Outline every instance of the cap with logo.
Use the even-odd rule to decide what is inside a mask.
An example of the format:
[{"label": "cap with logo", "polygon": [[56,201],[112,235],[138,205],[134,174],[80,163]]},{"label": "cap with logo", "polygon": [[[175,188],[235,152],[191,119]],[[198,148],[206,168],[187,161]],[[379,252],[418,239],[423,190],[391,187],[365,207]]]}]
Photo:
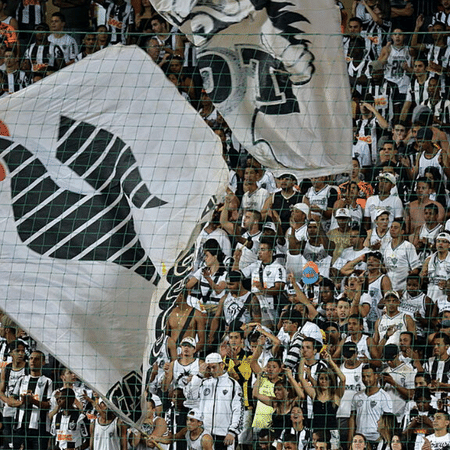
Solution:
[{"label": "cap with logo", "polygon": [[350,212],[348,208],[340,208],[336,211],[335,216],[337,218],[341,217],[344,218],[351,218],[351,216]]},{"label": "cap with logo", "polygon": [[221,363],[223,362],[221,355],[218,353],[211,353],[206,357],[205,362],[206,364],[210,364]]},{"label": "cap with logo", "polygon": [[188,412],[187,417],[190,418],[203,422],[204,418],[204,416],[201,410],[194,408],[196,409],[192,409]]},{"label": "cap with logo", "polygon": [[342,353],[345,359],[346,358],[351,358],[356,352],[357,354],[357,347],[356,343],[352,342],[345,342],[342,348]]},{"label": "cap with logo", "polygon": [[395,291],[393,290],[388,290],[384,296],[385,299],[389,297],[394,297],[399,300],[400,300],[400,298],[399,294]]},{"label": "cap with logo", "polygon": [[277,232],[277,228],[275,224],[272,222],[266,222],[263,226],[263,230],[264,228],[266,229],[270,229],[274,231],[275,232]]},{"label": "cap with logo", "polygon": [[194,338],[192,337],[186,337],[181,341],[180,345],[189,345],[195,348],[196,346],[196,342]]},{"label": "cap with logo", "polygon": [[394,174],[387,172],[383,172],[385,173],[380,173],[379,177],[380,181],[382,179],[384,179],[390,182],[394,185],[395,185],[397,181],[395,175],[392,175]]},{"label": "cap with logo", "polygon": [[442,232],[437,235],[436,239],[447,240],[450,244],[450,233],[446,232]]}]

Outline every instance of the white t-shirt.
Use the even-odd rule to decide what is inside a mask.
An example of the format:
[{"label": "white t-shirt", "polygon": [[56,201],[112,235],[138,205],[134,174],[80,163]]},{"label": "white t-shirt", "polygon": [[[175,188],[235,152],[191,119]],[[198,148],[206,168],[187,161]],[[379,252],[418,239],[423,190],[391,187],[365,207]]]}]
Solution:
[{"label": "white t-shirt", "polygon": [[372,164],[371,150],[368,144],[362,140],[358,140],[352,147],[352,158],[357,158],[361,167],[371,166]]},{"label": "white t-shirt", "polygon": [[448,433],[441,437],[437,437],[434,433],[426,437],[426,439],[430,442],[432,450],[442,450],[446,447],[450,447],[450,433]]},{"label": "white t-shirt", "polygon": [[409,272],[420,267],[421,265],[420,261],[415,248],[409,241],[404,240],[401,244],[394,249],[392,247],[392,242],[383,250],[383,260],[387,270],[387,274],[392,282],[392,289],[397,291],[406,289],[406,280]]},{"label": "white t-shirt", "polygon": [[378,419],[385,413],[393,413],[393,405],[390,397],[383,389],[379,389],[379,391],[369,397],[364,390],[355,394],[352,400],[351,409],[352,411],[356,411],[356,432],[363,434],[368,441],[376,441],[380,436],[378,429]]},{"label": "white t-shirt", "polygon": [[48,37],[49,42],[53,43],[61,48],[64,54],[64,57],[66,64],[73,60],[74,61],[79,53],[77,44],[74,38],[66,34],[59,38],[56,38],[52,33]]},{"label": "white t-shirt", "polygon": [[[382,372],[391,375],[395,382],[402,387],[408,389],[414,389],[415,387],[414,381],[415,373],[414,369],[408,364],[403,363],[395,368],[388,367]],[[404,415],[407,402],[392,385],[386,384],[383,389],[390,395],[393,405],[393,413],[397,416],[399,423]]]},{"label": "white t-shirt", "polygon": [[259,188],[263,188],[266,190],[270,193],[271,193],[279,191],[279,188],[277,187],[275,178],[272,172],[267,170],[266,169],[261,179],[257,181],[257,185]]},{"label": "white t-shirt", "polygon": [[269,191],[263,188],[257,188],[254,192],[250,193],[251,192],[245,192],[242,198],[241,207],[242,210],[255,210],[261,212],[265,202],[270,195]]},{"label": "white t-shirt", "polygon": [[339,367],[346,378],[345,386],[345,390],[342,398],[340,404],[339,408],[336,415],[339,418],[349,418],[351,414],[351,406],[353,398],[356,393],[364,390],[365,386],[362,381],[362,370],[363,364],[361,364],[357,367],[352,369],[346,368],[344,364]]},{"label": "white t-shirt", "polygon": [[399,217],[403,217],[403,206],[402,202],[398,196],[394,196],[390,195],[385,200],[380,200],[379,195],[373,195],[368,198],[366,204],[364,212],[364,217],[371,217],[372,227],[374,229],[376,225],[375,222],[377,211],[385,210],[389,212],[389,225],[391,225],[395,218]]},{"label": "white t-shirt", "polygon": [[[364,247],[360,250],[355,251],[353,247],[346,247],[342,252],[340,256],[338,257],[332,267],[339,271],[349,262],[353,260],[366,253],[370,252],[370,248]],[[367,266],[366,262],[360,262],[353,268],[356,270],[366,270]]]}]

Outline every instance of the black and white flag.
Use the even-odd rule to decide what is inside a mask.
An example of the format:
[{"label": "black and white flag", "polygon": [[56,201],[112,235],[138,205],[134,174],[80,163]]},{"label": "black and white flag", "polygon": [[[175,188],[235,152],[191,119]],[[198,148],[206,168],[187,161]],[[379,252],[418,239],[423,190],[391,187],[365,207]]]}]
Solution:
[{"label": "black and white flag", "polygon": [[214,195],[226,184],[227,172],[218,138],[147,55],[137,47],[114,46],[97,53],[0,102],[0,284],[2,288],[0,307],[49,351],[102,395],[109,394],[123,410],[132,410],[126,399],[140,392],[140,370],[145,348],[150,300],[159,280],[172,266],[189,241],[194,229]]},{"label": "black and white flag", "polygon": [[339,25],[339,11],[333,0],[224,0],[219,2],[208,0],[150,0],[157,11],[189,37],[198,48],[198,62],[205,89],[241,144],[253,154],[261,163],[275,172],[284,172],[286,168],[296,171],[300,178],[346,172],[351,169],[352,127],[350,104],[350,92]]}]

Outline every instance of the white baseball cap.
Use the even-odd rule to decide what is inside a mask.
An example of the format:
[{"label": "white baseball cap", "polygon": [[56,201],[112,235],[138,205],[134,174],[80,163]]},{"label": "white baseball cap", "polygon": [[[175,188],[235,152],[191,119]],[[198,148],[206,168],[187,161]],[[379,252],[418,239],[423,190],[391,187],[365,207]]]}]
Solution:
[{"label": "white baseball cap", "polygon": [[192,409],[188,412],[187,417],[195,419],[199,421],[203,422],[204,418],[204,416],[201,410],[197,409]]},{"label": "white baseball cap", "polygon": [[395,175],[392,174],[388,172],[382,172],[384,173],[380,173],[379,177],[380,181],[381,179],[385,179],[390,182],[395,186],[397,181]]},{"label": "white baseball cap", "polygon": [[190,345],[195,348],[196,347],[196,343],[194,338],[192,337],[186,337],[181,341],[180,345],[186,344]]},{"label": "white baseball cap", "polygon": [[207,364],[222,363],[223,361],[221,355],[218,353],[211,353],[206,357],[205,362]]},{"label": "white baseball cap", "polygon": [[307,217],[310,211],[310,210],[309,206],[306,203],[300,202],[292,206],[292,209],[296,209],[302,211]]},{"label": "white baseball cap", "polygon": [[450,234],[447,232],[442,232],[437,235],[436,240],[439,239],[448,240],[446,241],[450,242]]},{"label": "white baseball cap", "polygon": [[335,216],[336,218],[340,217],[347,218],[351,218],[351,216],[350,212],[348,208],[340,208],[336,211]]}]

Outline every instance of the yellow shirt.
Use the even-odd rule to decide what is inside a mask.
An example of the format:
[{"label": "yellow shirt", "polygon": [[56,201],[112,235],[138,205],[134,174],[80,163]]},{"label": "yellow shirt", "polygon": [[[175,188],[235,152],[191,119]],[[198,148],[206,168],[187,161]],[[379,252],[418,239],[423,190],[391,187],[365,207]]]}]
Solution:
[{"label": "yellow shirt", "polygon": [[[273,408],[265,404],[258,400],[256,408],[253,422],[252,427],[261,428],[267,428],[270,426],[272,419]],[[269,397],[274,397],[274,384],[265,377],[261,379],[259,391],[260,394],[265,395]]]}]

